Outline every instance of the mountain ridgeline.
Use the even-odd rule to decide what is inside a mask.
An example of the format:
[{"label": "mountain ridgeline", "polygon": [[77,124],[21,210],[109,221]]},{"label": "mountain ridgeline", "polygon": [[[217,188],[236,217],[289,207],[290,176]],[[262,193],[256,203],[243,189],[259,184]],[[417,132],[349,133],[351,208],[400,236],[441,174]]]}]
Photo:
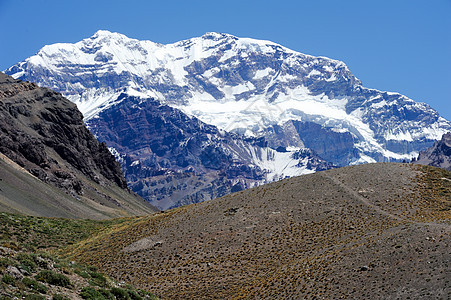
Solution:
[{"label": "mountain ridgeline", "polygon": [[[294,51],[272,42],[238,37],[220,33],[208,33],[202,36],[166,45],[132,39],[120,34],[100,30],[91,37],[74,44],[57,44],[45,46],[35,55],[9,68],[6,72],[15,78],[32,81],[60,92],[77,105],[90,129],[98,139],[105,142],[118,159],[122,159],[122,168],[132,189],[162,209],[210,199],[230,192],[277,180],[333,167],[373,162],[411,160],[451,129],[451,124],[426,104],[416,102],[400,94],[365,88],[343,62],[323,57],[315,57]],[[152,133],[149,118],[158,125]],[[120,111],[119,107],[136,117],[131,118]]]},{"label": "mountain ridgeline", "polygon": [[0,73],[0,149],[1,157],[0,206],[3,211],[16,212],[42,216],[90,218],[100,219],[110,217],[149,213],[156,210],[128,189],[127,183],[122,173],[120,166],[109,151],[105,143],[99,143],[83,123],[83,117],[75,105],[58,93],[46,88],[39,88],[36,84],[21,81]]},{"label": "mountain ridgeline", "polygon": [[[277,151],[268,147],[264,139],[248,138],[221,130],[214,126],[206,124],[195,117],[190,117],[178,110],[152,99],[143,100],[123,94],[124,100],[107,110],[100,112],[97,118],[88,119],[87,124],[96,135],[107,142],[121,163],[130,188],[155,205],[163,209],[210,200],[234,192],[280,179],[280,174],[286,169],[292,168],[291,177],[301,171],[308,172],[325,170],[334,167],[331,163],[326,162],[309,149],[300,149],[292,153]],[[273,164],[275,160],[284,161],[280,166]]]}]

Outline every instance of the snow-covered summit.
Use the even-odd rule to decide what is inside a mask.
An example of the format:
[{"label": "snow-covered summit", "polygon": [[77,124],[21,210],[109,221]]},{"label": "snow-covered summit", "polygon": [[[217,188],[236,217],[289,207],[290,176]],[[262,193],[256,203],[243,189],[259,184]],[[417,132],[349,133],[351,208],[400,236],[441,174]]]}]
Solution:
[{"label": "snow-covered summit", "polygon": [[324,158],[340,165],[353,163],[409,159],[441,137],[446,132],[451,130],[451,123],[440,117],[437,112],[424,103],[418,103],[402,95],[364,88],[343,62],[324,57],[315,57],[294,51],[273,42],[239,37],[223,33],[208,32],[201,36],[166,45],[129,38],[122,34],[101,30],[91,37],[74,44],[57,44],[46,46],[35,55],[5,71],[16,78],[33,81],[61,92],[71,100],[75,102],[88,120],[121,101],[120,95],[124,93],[145,99],[151,97],[221,129],[248,136],[265,137],[271,147],[311,147]]}]

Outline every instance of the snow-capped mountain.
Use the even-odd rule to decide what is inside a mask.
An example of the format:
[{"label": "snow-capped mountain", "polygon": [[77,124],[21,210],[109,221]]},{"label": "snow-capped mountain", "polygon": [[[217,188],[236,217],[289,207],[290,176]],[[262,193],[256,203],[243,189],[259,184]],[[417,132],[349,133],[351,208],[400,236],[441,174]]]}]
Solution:
[{"label": "snow-capped mountain", "polygon": [[[272,42],[237,37],[227,34],[213,33],[167,45],[131,39],[121,34],[104,31],[99,31],[91,37],[74,44],[56,44],[43,47],[37,54],[9,68],[6,72],[16,78],[33,81],[60,92],[77,104],[87,120],[116,103],[119,95],[124,92],[134,96],[151,97],[221,129],[256,137],[265,136],[272,147],[310,147],[334,163],[342,165],[366,162],[408,159],[417,155],[419,151],[429,146],[451,128],[450,122],[440,117],[438,113],[426,104],[416,102],[398,93],[383,92],[363,87],[361,83],[349,70],[343,62],[323,57],[316,57],[299,53]],[[314,149],[317,145],[304,137],[303,132],[295,129],[292,121],[310,122],[320,125],[320,130],[329,132],[322,138],[326,144],[321,147],[327,149],[327,134],[343,136],[343,140],[351,141],[347,150],[337,158],[326,149]]]},{"label": "snow-capped mountain", "polygon": [[120,103],[100,112],[97,117],[89,119],[86,123],[100,139],[105,141],[120,162],[130,188],[161,209],[213,199],[229,193],[284,178],[332,168],[332,164],[326,162],[307,149],[299,149],[295,151],[277,151],[268,147],[264,139],[244,138],[239,135],[220,130],[215,126],[206,124],[195,117],[189,116],[177,109],[161,104],[158,100],[137,98],[122,94]]},{"label": "snow-capped mountain", "polygon": [[[123,158],[123,165],[126,174],[136,174],[127,178],[129,182],[152,172],[135,170],[146,160],[148,169],[157,166],[158,172],[186,172],[191,166],[196,174],[210,174],[214,168],[204,166],[204,161],[186,165],[180,161],[171,161],[166,153],[188,153],[187,142],[194,136],[185,133],[186,128],[172,118],[205,125],[190,128],[214,127],[214,134],[201,130],[209,138],[196,145],[202,149],[221,149],[227,166],[231,166],[234,161],[243,168],[247,165],[255,176],[251,176],[253,184],[317,170],[315,161],[325,166],[327,161],[340,166],[368,162],[401,160],[416,157],[419,151],[430,146],[451,128],[451,124],[426,104],[416,102],[400,94],[365,88],[343,62],[323,57],[316,57],[293,51],[273,42],[237,37],[227,34],[213,33],[167,45],[133,39],[118,33],[99,31],[91,37],[74,44],[56,44],[43,47],[37,54],[9,68],[6,73],[23,80],[32,81],[60,92],[77,104],[91,130]],[[161,113],[161,107],[171,108],[171,112],[158,123],[170,134],[164,135],[168,140],[174,138],[177,131],[183,136],[162,155],[148,145],[151,140],[144,140],[140,147],[131,149],[128,140],[115,141],[112,135],[125,134],[123,125],[106,122],[107,116],[113,113],[127,119],[129,131],[142,124],[116,112],[119,106],[124,110],[143,109]],[[240,181],[228,173],[231,187]],[[199,201],[203,199],[189,200],[183,196],[180,201]],[[143,152],[156,156],[150,160]],[[120,131],[107,133],[110,127]],[[168,124],[177,124],[169,131]],[[212,186],[211,175],[206,181]],[[211,193],[216,197],[222,193]],[[146,135],[153,139],[158,136]],[[145,190],[150,190],[138,183]]]}]

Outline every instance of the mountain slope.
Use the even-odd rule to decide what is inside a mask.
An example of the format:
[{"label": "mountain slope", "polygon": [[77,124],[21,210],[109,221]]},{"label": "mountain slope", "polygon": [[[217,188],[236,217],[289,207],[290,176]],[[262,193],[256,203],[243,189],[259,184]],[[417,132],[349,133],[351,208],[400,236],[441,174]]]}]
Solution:
[{"label": "mountain slope", "polygon": [[75,105],[56,92],[0,74],[0,146],[2,170],[0,200],[2,210],[25,213],[34,215],[88,218],[103,218],[136,214],[142,215],[156,210],[142,199],[129,191],[119,165],[104,144],[99,143],[84,125],[81,114]]},{"label": "mountain slope", "polygon": [[306,148],[291,152],[281,150],[277,151],[268,147],[263,139],[247,138],[218,129],[214,126],[203,123],[195,117],[191,117],[178,110],[162,104],[157,100],[134,97],[123,94],[121,102],[99,113],[98,117],[87,120],[87,124],[98,138],[105,141],[121,163],[126,178],[132,190],[136,192],[154,205],[162,209],[213,199],[229,193],[287,177],[299,175],[332,168],[332,164],[326,162]]},{"label": "mountain slope", "polygon": [[150,293],[138,290],[129,285],[125,286],[121,282],[117,282],[97,271],[95,267],[81,264],[63,258],[58,254],[64,247],[82,240],[99,231],[106,231],[111,227],[122,222],[129,222],[133,218],[124,218],[99,221],[98,220],[49,218],[26,216],[1,212],[0,217],[0,275],[2,279],[0,290],[0,298],[5,299],[104,299],[158,299]]},{"label": "mountain slope", "polygon": [[324,298],[329,299],[347,298],[382,299],[412,298],[425,299],[446,298],[449,293],[449,235],[451,231],[451,174],[443,169],[405,164],[380,163],[341,168],[288,179],[232,194],[215,200],[182,207],[152,216],[140,218],[129,224],[123,224],[110,234],[96,235],[71,247],[67,252],[72,258],[91,263],[115,278],[136,284],[140,287],[154,291],[163,298],[177,299],[196,298],[204,299],[255,298],[312,299]]},{"label": "mountain slope", "polygon": [[447,132],[449,133],[444,134],[441,140],[434,143],[434,145],[430,148],[420,152],[418,157],[414,163],[444,168],[451,171],[451,132]]},{"label": "mountain slope", "polygon": [[[57,44],[46,46],[35,55],[5,71],[17,78],[33,81],[61,92],[77,104],[87,120],[118,101],[119,94],[124,92],[146,98],[152,97],[180,110],[220,129],[268,139],[270,147],[302,147],[307,144],[318,154],[325,147],[310,140],[312,136],[302,130],[293,131],[290,121],[311,122],[320,125],[316,132],[324,137],[327,146],[334,148],[335,144],[327,138],[336,134],[346,141],[340,155],[326,154],[324,158],[337,165],[345,165],[363,162],[385,161],[410,159],[451,129],[451,124],[426,104],[415,102],[402,95],[365,88],[342,62],[323,57],[315,57],[296,52],[272,42],[236,37],[227,34],[213,33],[167,45],[132,39],[120,34],[99,30],[94,36],[74,44]],[[334,134],[324,134],[325,130]]]}]

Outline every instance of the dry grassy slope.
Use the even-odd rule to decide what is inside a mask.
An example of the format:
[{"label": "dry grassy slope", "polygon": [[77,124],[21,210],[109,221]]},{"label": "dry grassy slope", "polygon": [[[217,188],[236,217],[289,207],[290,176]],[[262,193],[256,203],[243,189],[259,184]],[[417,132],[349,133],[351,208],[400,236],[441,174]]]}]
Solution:
[{"label": "dry grassy slope", "polygon": [[152,212],[152,209],[145,200],[133,193],[122,189],[114,185],[106,186],[102,186],[91,181],[79,173],[78,178],[92,189],[86,189],[84,194],[79,196],[78,199],[51,185],[43,182],[0,153],[0,211],[36,216],[74,218],[104,219],[134,215],[142,215]]},{"label": "dry grassy slope", "polygon": [[153,291],[164,299],[181,299],[204,298],[232,299],[249,298],[311,299],[324,297],[328,299],[349,298],[376,299],[433,299],[450,297],[450,273],[451,173],[445,170],[404,164],[377,163],[331,170],[285,180],[230,195],[210,201],[136,219],[131,224],[123,223],[74,246],[67,253],[73,257],[96,265],[113,277]]}]

